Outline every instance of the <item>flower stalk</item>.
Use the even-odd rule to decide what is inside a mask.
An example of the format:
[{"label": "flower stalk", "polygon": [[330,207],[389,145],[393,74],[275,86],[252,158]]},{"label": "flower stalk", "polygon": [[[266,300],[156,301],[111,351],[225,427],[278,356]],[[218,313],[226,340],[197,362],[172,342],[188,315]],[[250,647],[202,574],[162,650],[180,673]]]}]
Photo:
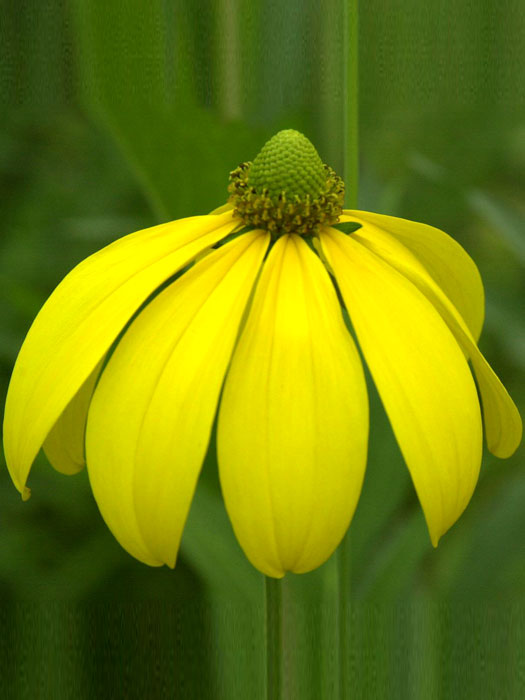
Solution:
[{"label": "flower stalk", "polygon": [[[345,206],[352,209],[357,208],[358,200],[358,169],[359,165],[358,140],[358,0],[346,3],[344,11],[345,40],[345,56],[344,69],[345,73],[344,130],[344,155],[343,170],[346,187],[345,192]],[[350,697],[351,678],[350,673],[350,651],[352,642],[350,625],[351,613],[351,534],[348,530],[338,550],[338,610],[339,642],[339,686],[340,700],[345,700]]]},{"label": "flower stalk", "polygon": [[282,580],[269,577],[265,577],[265,611],[266,623],[265,627],[266,649],[267,687],[267,700],[283,700],[283,615]]}]

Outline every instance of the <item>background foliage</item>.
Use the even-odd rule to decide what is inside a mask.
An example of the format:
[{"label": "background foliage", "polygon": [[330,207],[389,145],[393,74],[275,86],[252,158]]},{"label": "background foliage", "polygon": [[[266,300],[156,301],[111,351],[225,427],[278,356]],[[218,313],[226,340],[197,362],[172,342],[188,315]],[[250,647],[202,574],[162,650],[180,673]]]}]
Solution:
[{"label": "background foliage", "polygon": [[[117,2],[5,0],[0,21],[1,56],[0,186],[3,220],[0,235],[0,382],[3,397],[20,343],[41,304],[65,273],[84,257],[123,234],[165,220],[209,211],[225,200],[228,172],[243,160],[252,158],[269,135],[286,126],[301,129],[317,144],[324,160],[340,170],[344,164],[348,68],[345,59],[345,23],[349,15],[343,1],[163,0]],[[149,569],[130,558],[115,542],[99,516],[85,473],[70,479],[53,472],[41,455],[31,475],[32,499],[23,505],[4,468],[0,480],[0,673],[6,697],[242,697],[263,687],[262,577],[250,567],[236,543],[223,507],[211,448],[190,515],[176,571]],[[519,0],[500,2],[370,0],[359,9],[360,208],[421,220],[448,231],[470,252],[480,268],[486,286],[487,316],[480,346],[525,414],[524,226],[525,114],[523,63],[525,16]],[[373,387],[370,457],[363,493],[352,526],[352,663],[355,697],[519,698],[524,696],[525,586],[525,477],[523,448],[505,463],[485,455],[479,486],[465,515],[433,551],[410,480]],[[299,651],[286,662],[291,697],[334,697],[334,560],[315,573],[287,579],[286,643]]]}]

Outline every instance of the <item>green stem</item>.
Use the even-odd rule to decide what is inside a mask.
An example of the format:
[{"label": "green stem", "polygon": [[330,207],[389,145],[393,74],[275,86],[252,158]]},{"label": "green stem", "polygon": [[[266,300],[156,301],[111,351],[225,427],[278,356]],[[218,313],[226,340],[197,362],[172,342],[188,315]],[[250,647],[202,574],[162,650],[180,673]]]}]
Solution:
[{"label": "green stem", "polygon": [[358,0],[349,0],[345,5],[345,65],[344,69],[345,77],[344,134],[344,178],[346,186],[346,206],[350,208],[357,208],[358,190],[359,145],[358,140],[358,6]]},{"label": "green stem", "polygon": [[[351,0],[345,4],[345,78],[344,153],[344,178],[346,186],[346,207],[351,208],[357,207],[358,195],[358,169],[359,165],[358,150],[358,0]],[[338,550],[338,613],[339,635],[339,691],[340,700],[347,700],[351,694],[351,678],[350,655],[352,641],[351,634],[351,545],[350,532],[347,532]]]},{"label": "green stem", "polygon": [[348,531],[338,550],[338,614],[339,636],[339,683],[340,689],[339,700],[345,700],[350,697],[350,690],[351,682],[349,658],[350,658],[351,642],[350,617],[351,613],[351,548],[350,535]]},{"label": "green stem", "polygon": [[283,700],[283,645],[282,622],[282,580],[266,577],[265,582],[266,628],[266,652],[267,674],[267,700]]}]

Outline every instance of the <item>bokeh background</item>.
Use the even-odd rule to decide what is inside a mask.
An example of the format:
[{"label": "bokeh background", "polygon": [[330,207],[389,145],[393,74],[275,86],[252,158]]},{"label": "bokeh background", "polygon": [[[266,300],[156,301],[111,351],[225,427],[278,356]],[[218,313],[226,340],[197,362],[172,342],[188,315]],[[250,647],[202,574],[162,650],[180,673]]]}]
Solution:
[{"label": "bokeh background", "polygon": [[[122,235],[169,219],[203,213],[225,202],[228,174],[240,161],[252,159],[266,139],[280,128],[299,128],[313,140],[325,160],[356,183],[348,154],[353,144],[347,133],[355,108],[351,8],[344,0],[201,0],[160,0],[95,3],[84,0],[4,0],[0,12],[0,189],[2,220],[0,235],[0,389],[3,399],[19,346],[41,304],[68,270],[83,258]],[[213,446],[206,460],[175,571],[151,569],[133,560],[117,545],[99,515],[85,473],[67,478],[54,472],[41,454],[30,475],[33,497],[24,505],[3,467],[0,473],[0,697],[152,697],[208,698],[264,697],[263,580],[242,556],[221,503]],[[525,15],[521,1],[370,0],[359,7],[359,208],[425,221],[452,234],[476,260],[485,282],[487,314],[480,346],[525,415],[525,201],[525,94],[524,83]],[[351,529],[351,661],[353,698],[525,698],[525,476],[523,447],[506,462],[485,454],[479,486],[464,516],[433,551],[410,480],[373,386],[369,464],[362,496]],[[334,556],[319,572],[285,579],[286,676],[290,697],[336,697],[337,600]]]}]

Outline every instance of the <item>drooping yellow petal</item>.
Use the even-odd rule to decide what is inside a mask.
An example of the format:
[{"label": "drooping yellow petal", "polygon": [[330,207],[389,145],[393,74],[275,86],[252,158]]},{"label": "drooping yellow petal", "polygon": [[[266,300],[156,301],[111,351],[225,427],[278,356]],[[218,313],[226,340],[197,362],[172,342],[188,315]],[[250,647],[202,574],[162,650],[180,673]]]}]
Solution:
[{"label": "drooping yellow petal", "polygon": [[218,454],[221,483],[227,509],[237,537],[250,561],[265,574],[280,578],[287,570],[299,573],[314,569],[327,559],[341,540],[350,522],[359,496],[365,467],[368,430],[368,405],[362,365],[353,341],[344,324],[334,288],[323,265],[300,237],[288,234],[278,239],[265,263],[246,324],[233,357],[220,406],[218,425]]},{"label": "drooping yellow petal", "polygon": [[259,231],[243,235],[210,254],[157,296],[134,320],[113,353],[98,383],[89,412],[86,439],[87,465],[93,492],[105,521],[124,548],[139,559],[149,564],[174,566],[184,525],[209,439],[220,390],[245,308],[269,242],[269,235]]},{"label": "drooping yellow petal", "polygon": [[72,475],[82,470],[85,465],[84,443],[86,422],[89,407],[97,379],[100,373],[104,360],[103,358],[97,365],[95,369],[84,383],[65,409],[46,438],[42,446],[47,458],[55,469],[63,474]]},{"label": "drooping yellow petal", "polygon": [[479,350],[461,315],[413,254],[393,237],[373,225],[366,224],[352,236],[380,256],[414,283],[437,308],[466,354],[470,358],[478,383],[482,400],[485,426],[489,450],[499,457],[508,457],[515,451],[520,443],[522,434],[522,423],[518,410],[508,393]]},{"label": "drooping yellow petal", "polygon": [[410,472],[425,514],[432,542],[436,546],[440,537],[456,520],[466,507],[477,481],[481,461],[482,441],[481,415],[475,385],[466,359],[454,337],[436,309],[410,281],[355,239],[354,234],[347,236],[333,228],[321,233],[320,240],[325,254],[333,270],[361,346]]},{"label": "drooping yellow petal", "polygon": [[144,300],[164,281],[194,258],[201,250],[225,237],[237,224],[230,212],[219,216],[192,217],[154,227],[123,237],[83,261],[66,276],[46,302],[30,328],[16,361],[7,396],[4,423],[4,444],[7,464],[16,487],[23,493],[30,467],[44,440],[63,411],[88,377],[126,323]]},{"label": "drooping yellow petal", "polygon": [[373,225],[391,234],[417,257],[431,276],[460,312],[475,340],[479,339],[484,319],[484,293],[482,281],[476,265],[460,244],[447,234],[432,226],[395,217],[368,212],[345,210],[341,221],[349,220]]}]

